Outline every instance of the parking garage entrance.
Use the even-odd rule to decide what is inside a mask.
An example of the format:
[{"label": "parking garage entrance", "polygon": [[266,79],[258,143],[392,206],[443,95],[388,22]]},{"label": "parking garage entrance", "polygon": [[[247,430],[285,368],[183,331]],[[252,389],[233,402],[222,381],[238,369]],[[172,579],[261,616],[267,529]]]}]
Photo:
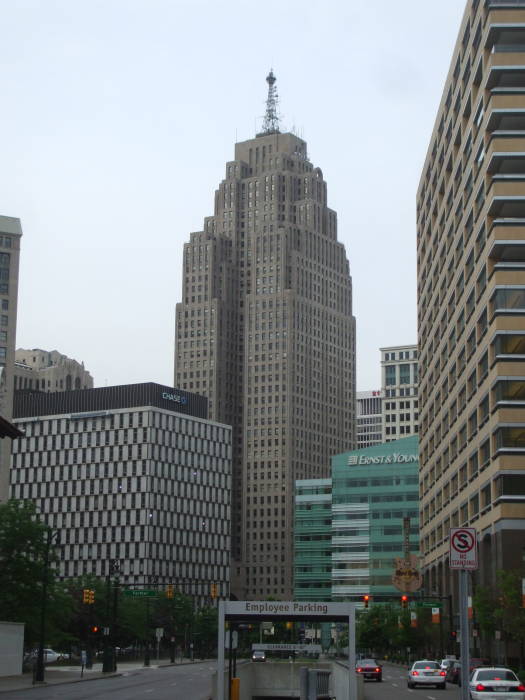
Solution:
[{"label": "parking garage entrance", "polygon": [[257,623],[269,621],[322,622],[338,622],[348,624],[348,688],[345,692],[346,698],[341,696],[343,700],[356,698],[356,674],[349,671],[355,668],[356,663],[355,644],[355,603],[336,603],[317,601],[313,602],[299,601],[254,601],[219,601],[218,618],[218,635],[217,700],[225,700],[225,623]]}]

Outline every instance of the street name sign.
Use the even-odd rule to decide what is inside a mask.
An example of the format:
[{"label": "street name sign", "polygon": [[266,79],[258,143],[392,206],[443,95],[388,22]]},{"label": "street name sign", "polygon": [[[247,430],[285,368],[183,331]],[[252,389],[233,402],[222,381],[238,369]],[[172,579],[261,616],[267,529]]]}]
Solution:
[{"label": "street name sign", "polygon": [[158,592],[153,590],[137,589],[124,589],[122,592],[124,596],[136,598],[153,598],[158,597]]},{"label": "street name sign", "polygon": [[468,570],[478,569],[477,540],[476,529],[464,527],[462,528],[450,528],[450,535],[449,565],[451,569]]}]

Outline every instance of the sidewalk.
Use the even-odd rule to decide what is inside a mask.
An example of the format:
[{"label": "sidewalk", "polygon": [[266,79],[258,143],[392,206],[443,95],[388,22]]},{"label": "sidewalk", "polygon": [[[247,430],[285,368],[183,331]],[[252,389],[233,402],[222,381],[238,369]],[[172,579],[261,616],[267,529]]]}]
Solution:
[{"label": "sidewalk", "polygon": [[[49,685],[65,683],[73,683],[120,676],[140,670],[146,669],[141,660],[117,662],[117,671],[113,673],[102,673],[102,663],[98,662],[89,670],[85,669],[81,677],[81,666],[63,666],[45,665],[45,683],[33,684],[33,677],[31,672],[13,676],[0,677],[0,693],[11,692]],[[156,659],[152,657],[151,664],[148,668],[155,669],[163,667],[176,666],[192,663],[190,659],[185,659],[172,663],[168,660],[162,659],[157,663]]]}]

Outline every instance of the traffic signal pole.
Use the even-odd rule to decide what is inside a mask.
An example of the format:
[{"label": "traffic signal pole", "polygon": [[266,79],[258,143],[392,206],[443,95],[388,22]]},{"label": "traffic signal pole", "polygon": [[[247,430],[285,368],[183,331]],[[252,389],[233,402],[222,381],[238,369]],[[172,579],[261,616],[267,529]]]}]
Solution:
[{"label": "traffic signal pole", "polygon": [[470,663],[468,609],[468,571],[462,568],[459,572],[459,598],[460,620],[460,649],[461,671],[461,691],[460,696],[461,700],[468,700],[469,696],[469,673]]}]

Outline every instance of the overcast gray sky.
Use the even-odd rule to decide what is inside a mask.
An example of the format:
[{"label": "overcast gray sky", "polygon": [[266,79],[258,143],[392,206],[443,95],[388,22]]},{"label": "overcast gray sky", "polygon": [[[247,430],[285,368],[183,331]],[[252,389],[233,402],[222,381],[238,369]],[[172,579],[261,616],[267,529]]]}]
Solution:
[{"label": "overcast gray sky", "polygon": [[98,386],[145,381],[173,384],[174,309],[181,296],[182,248],[191,231],[201,230],[204,217],[213,213],[213,195],[233,154],[235,140],[252,139],[264,113],[267,71],[274,66],[285,128],[294,128],[308,143],[311,162],[322,169],[328,184],[329,205],[338,212],[339,239],[345,244],[352,274],[357,325],[357,383],[360,390],[380,388],[379,347],[416,342],[416,265],[415,196],[421,170],[464,7],[464,0],[323,0],[265,0],[261,2],[202,0],[0,0],[0,214],[20,217],[23,225],[17,346],[55,349],[84,362]]}]

